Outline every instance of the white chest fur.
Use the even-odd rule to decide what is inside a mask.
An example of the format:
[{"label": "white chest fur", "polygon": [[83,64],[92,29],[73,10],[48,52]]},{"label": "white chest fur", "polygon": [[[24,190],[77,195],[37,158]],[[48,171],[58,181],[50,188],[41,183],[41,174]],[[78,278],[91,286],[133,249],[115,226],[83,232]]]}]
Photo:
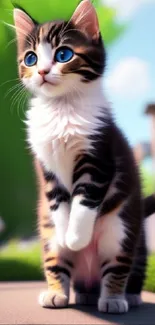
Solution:
[{"label": "white chest fur", "polygon": [[83,150],[89,150],[91,146],[91,142],[88,138],[89,135],[93,134],[101,122],[100,119],[103,114],[101,107],[105,107],[105,101],[103,95],[99,94],[95,97],[93,92],[93,96],[89,95],[82,99],[80,98],[73,99],[69,101],[63,100],[47,100],[38,97],[31,100],[30,110],[27,113],[28,137],[28,141],[32,150],[39,160],[43,163],[47,170],[51,171],[56,174],[61,183],[70,191],[72,183],[72,175],[75,157]]}]

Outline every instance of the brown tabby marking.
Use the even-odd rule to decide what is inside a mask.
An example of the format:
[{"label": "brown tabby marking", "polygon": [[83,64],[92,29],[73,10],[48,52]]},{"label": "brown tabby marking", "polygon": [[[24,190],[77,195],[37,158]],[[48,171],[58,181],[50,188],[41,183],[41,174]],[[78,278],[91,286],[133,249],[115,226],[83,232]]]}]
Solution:
[{"label": "brown tabby marking", "polygon": [[33,75],[34,71],[35,70],[31,68],[33,67],[29,68],[28,68],[22,65],[20,68],[20,73],[22,78],[25,77],[25,78],[29,78]]},{"label": "brown tabby marking", "polygon": [[[39,184],[40,200],[38,208],[39,222],[39,227],[40,235],[42,240],[43,250],[44,266],[45,274],[47,281],[49,289],[52,289],[52,292],[56,292],[63,295],[66,295],[66,283],[63,278],[63,274],[67,274],[69,277],[73,267],[73,262],[72,253],[67,251],[67,249],[60,252],[56,244],[56,238],[55,229],[52,224],[49,218],[48,209],[47,198],[46,198],[44,189],[46,188],[46,191],[51,191],[55,186],[54,182],[49,182],[45,183],[41,167],[38,161],[35,159],[35,165],[40,183]],[[69,287],[69,280],[68,285]]]}]

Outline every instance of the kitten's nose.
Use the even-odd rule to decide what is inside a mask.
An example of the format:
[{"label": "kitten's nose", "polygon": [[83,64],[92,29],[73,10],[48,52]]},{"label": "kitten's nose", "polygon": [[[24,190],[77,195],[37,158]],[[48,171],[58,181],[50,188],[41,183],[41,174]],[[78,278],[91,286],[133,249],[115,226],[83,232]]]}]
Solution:
[{"label": "kitten's nose", "polygon": [[38,70],[38,74],[41,74],[39,75],[44,76],[50,72],[50,70],[46,70],[42,69],[43,70]]}]

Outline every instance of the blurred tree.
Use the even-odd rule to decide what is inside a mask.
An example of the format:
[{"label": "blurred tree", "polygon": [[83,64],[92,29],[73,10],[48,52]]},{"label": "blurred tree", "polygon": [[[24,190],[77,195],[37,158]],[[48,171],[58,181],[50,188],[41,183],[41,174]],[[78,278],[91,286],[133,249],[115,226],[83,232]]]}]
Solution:
[{"label": "blurred tree", "polygon": [[[18,115],[18,100],[16,103],[15,100],[17,95],[17,76],[16,55],[15,42],[9,44],[15,37],[13,31],[2,23],[0,23],[0,75],[0,156],[0,214],[5,222],[6,228],[1,238],[7,238],[10,236],[27,236],[35,232],[35,202],[36,198],[34,177],[32,170],[32,160],[29,155],[25,141],[24,123],[20,120],[25,118],[20,108],[20,119]],[[12,16],[12,6],[9,0],[0,0],[0,20],[13,23]],[[10,91],[13,86],[14,90]]]},{"label": "blurred tree", "polygon": [[[15,36],[14,32],[2,22],[13,24],[12,13],[13,6],[10,0],[0,0],[0,72],[0,140],[0,214],[5,221],[6,227],[3,236],[5,238],[18,236],[22,237],[31,235],[35,233],[36,225],[36,192],[35,177],[33,172],[32,159],[27,148],[25,132],[25,126],[22,120],[25,119],[23,109],[25,110],[26,105],[24,93],[18,88],[19,82],[17,74]],[[35,19],[40,22],[50,19],[62,18],[68,19],[74,10],[79,0],[71,0],[65,1],[61,0],[53,1],[46,0],[42,1],[34,0],[29,1],[25,0],[12,0],[13,4],[24,9]],[[100,4],[100,0],[93,0],[97,10],[101,29],[104,40],[107,45],[110,45],[113,41],[117,39],[124,29],[124,27],[117,24],[115,18],[115,11]]]}]

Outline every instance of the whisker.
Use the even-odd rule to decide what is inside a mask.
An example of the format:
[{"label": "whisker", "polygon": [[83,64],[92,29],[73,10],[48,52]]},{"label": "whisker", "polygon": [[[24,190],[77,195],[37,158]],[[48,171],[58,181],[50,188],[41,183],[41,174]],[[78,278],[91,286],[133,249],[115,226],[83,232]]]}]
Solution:
[{"label": "whisker", "polygon": [[[17,26],[4,22],[6,21],[0,21],[3,23],[8,27],[9,27],[15,31],[18,31],[23,34],[26,38],[29,37],[30,39],[31,40],[35,42],[35,40],[34,36],[33,36],[30,34],[25,33],[25,30],[19,27],[15,27]],[[31,45],[32,45],[28,39],[27,42]]]},{"label": "whisker", "polygon": [[[63,32],[64,32],[70,23],[72,18],[72,16],[64,27],[62,31]],[[61,34],[60,35],[61,37]]]},{"label": "whisker", "polygon": [[0,85],[0,87],[1,87],[10,82],[16,81],[20,81],[20,80],[19,76],[18,78],[13,79],[5,81],[5,82]]},{"label": "whisker", "polygon": [[5,50],[8,49],[9,46],[16,42],[16,38],[15,38],[11,40],[10,40],[7,45],[6,44]]},{"label": "whisker", "polygon": [[12,109],[16,103],[21,93],[25,90],[24,86],[23,85],[22,89],[17,89],[17,90],[13,96],[12,97],[12,103],[10,109],[11,111]]},{"label": "whisker", "polygon": [[13,86],[12,86],[6,93],[4,97],[4,98],[8,98],[7,97],[11,92],[16,91],[14,90],[22,86],[20,85],[22,84],[17,84]]},{"label": "whisker", "polygon": [[20,95],[19,97],[20,97],[18,100],[17,110],[18,112],[18,116],[21,120],[20,115],[20,108],[22,108],[21,112],[24,113],[24,108],[23,110],[24,107],[25,106],[21,104],[25,102],[26,92],[27,91],[23,91]]},{"label": "whisker", "polygon": [[17,114],[19,118],[20,119],[21,119],[20,115],[20,111],[22,99],[23,99],[25,95],[25,91],[22,89],[18,95],[18,96],[15,101],[14,104],[15,105],[16,103]]}]

